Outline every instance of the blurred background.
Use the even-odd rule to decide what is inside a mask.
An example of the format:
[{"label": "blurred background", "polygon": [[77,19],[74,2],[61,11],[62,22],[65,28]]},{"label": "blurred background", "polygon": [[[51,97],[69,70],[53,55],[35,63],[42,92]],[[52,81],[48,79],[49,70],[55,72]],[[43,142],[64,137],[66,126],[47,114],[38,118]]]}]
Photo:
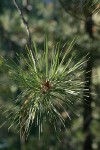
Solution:
[{"label": "blurred background", "polygon": [[[86,55],[89,51],[90,58],[88,62],[84,65],[85,72],[84,77],[84,81],[88,80],[90,82],[86,83],[84,88],[89,88],[90,92],[86,98],[87,93],[85,92],[82,100],[78,108],[81,116],[77,117],[73,116],[72,123],[66,121],[67,128],[62,130],[55,133],[51,125],[48,122],[45,126],[45,129],[43,135],[41,135],[41,139],[39,141],[38,130],[33,124],[33,126],[28,140],[25,144],[25,148],[20,141],[19,134],[13,126],[8,133],[9,124],[12,122],[8,121],[0,130],[0,149],[5,150],[100,150],[100,4],[99,0],[42,0],[17,0],[19,6],[23,12],[26,19],[27,19],[30,29],[32,37],[36,42],[40,53],[43,50],[44,44],[45,33],[48,33],[49,40],[48,38],[49,50],[61,37],[63,42],[70,43],[77,34],[79,37],[73,49],[77,49],[79,52],[79,56]],[[16,53],[22,52],[27,42],[27,34],[23,23],[21,19],[18,11],[14,5],[13,0],[8,1],[6,0],[0,0],[0,56],[7,58],[11,57],[16,62]],[[0,69],[0,81],[4,81],[2,82],[0,82],[0,106],[5,105],[5,108],[8,108],[11,104],[16,96],[19,94],[20,90],[14,84],[14,87],[5,84],[4,82],[7,81],[7,69]],[[0,108],[0,125],[6,120],[6,116]],[[0,60],[0,67],[2,63]]]}]

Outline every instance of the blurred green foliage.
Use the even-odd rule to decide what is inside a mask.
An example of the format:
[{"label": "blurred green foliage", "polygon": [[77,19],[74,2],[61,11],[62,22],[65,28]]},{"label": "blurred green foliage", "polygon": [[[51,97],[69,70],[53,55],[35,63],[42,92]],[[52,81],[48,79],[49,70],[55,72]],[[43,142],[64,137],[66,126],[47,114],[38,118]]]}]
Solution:
[{"label": "blurred green foliage", "polygon": [[[78,49],[80,56],[89,52],[90,51],[92,55],[91,56],[93,62],[93,66],[92,89],[93,95],[92,93],[93,100],[92,105],[93,113],[92,111],[93,116],[93,120],[91,124],[91,128],[93,135],[93,150],[100,150],[100,103],[99,99],[100,95],[100,53],[100,42],[99,44],[100,38],[99,36],[100,32],[100,28],[96,25],[94,33],[96,38],[94,42],[89,38],[84,29],[84,22],[73,17],[66,13],[61,5],[58,1],[50,1],[30,0],[28,5],[24,5],[24,0],[22,1],[18,0],[20,6],[24,13],[24,15],[27,19],[29,24],[32,37],[36,42],[39,49],[40,49],[40,54],[44,46],[43,42],[44,42],[45,33],[48,33],[49,39],[48,44],[50,49],[61,37],[63,42],[67,42],[68,46],[76,34],[80,36],[73,49]],[[48,122],[45,126],[45,129],[43,135],[41,135],[41,139],[39,141],[38,134],[38,129],[34,126],[32,127],[31,134],[27,142],[26,150],[67,150],[65,149],[72,150],[82,150],[83,140],[84,142],[83,123],[83,108],[82,103],[79,106],[80,118],[73,117],[72,122],[73,123],[67,122],[67,129],[62,129],[62,131],[55,133],[52,126]],[[20,53],[24,48],[27,42],[27,34],[21,19],[18,12],[15,7],[12,1],[2,0],[0,2],[0,55],[6,58],[10,57],[16,61],[16,52]],[[8,108],[14,100],[20,91],[15,85],[11,86],[8,81],[6,83],[3,81],[7,81],[7,71],[9,70],[0,69],[0,106],[5,105],[6,108]],[[6,150],[21,150],[19,134],[15,130],[13,126],[8,133],[7,128],[9,127],[10,121],[0,129],[0,149]],[[0,124],[2,124],[6,119],[5,113],[2,113],[4,108],[0,108]],[[100,16],[99,12],[93,15],[93,19],[95,23],[100,24]],[[0,66],[3,64],[0,60]],[[68,1],[69,5],[72,2]]]}]

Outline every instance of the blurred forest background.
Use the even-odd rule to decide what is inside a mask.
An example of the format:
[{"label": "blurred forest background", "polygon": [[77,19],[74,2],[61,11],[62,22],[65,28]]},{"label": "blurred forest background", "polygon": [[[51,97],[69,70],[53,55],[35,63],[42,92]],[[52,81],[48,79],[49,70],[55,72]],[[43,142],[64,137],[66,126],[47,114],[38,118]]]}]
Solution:
[{"label": "blurred forest background", "polygon": [[[72,122],[66,122],[67,129],[62,129],[59,133],[55,133],[52,128],[48,123],[45,125],[45,129],[43,135],[41,135],[41,139],[39,141],[38,134],[38,129],[33,126],[28,140],[26,144],[25,148],[23,148],[23,143],[20,142],[19,133],[15,132],[15,127],[12,127],[8,133],[8,129],[10,121],[0,129],[0,149],[5,150],[68,150],[100,150],[100,11],[100,4],[99,0],[36,0],[17,0],[18,3],[24,14],[24,15],[28,22],[30,29],[32,37],[36,42],[41,54],[44,44],[45,33],[48,33],[49,41],[48,39],[49,49],[61,38],[63,42],[67,42],[69,44],[77,34],[79,37],[73,49],[77,49],[81,55],[85,55],[89,52],[90,57],[89,61],[85,64],[84,68],[87,73],[84,76],[84,81],[89,80],[89,82],[85,84],[85,89],[87,86],[92,94],[89,94],[89,97],[83,96],[82,102],[79,106],[80,117],[73,117]],[[21,19],[18,11],[14,5],[13,0],[0,0],[0,56],[7,58],[11,57],[16,62],[16,52],[19,53],[23,51],[25,46],[27,42],[27,34],[23,23]],[[14,84],[14,87],[4,84],[0,82],[0,106],[5,105],[6,109],[12,103],[14,99],[20,92],[18,88]],[[8,81],[7,80],[7,70],[3,69],[5,70],[0,70],[0,81]],[[0,125],[7,119],[0,109]],[[85,96],[88,93],[84,93]],[[2,63],[0,61],[0,66]],[[57,135],[59,138],[58,140]]]}]

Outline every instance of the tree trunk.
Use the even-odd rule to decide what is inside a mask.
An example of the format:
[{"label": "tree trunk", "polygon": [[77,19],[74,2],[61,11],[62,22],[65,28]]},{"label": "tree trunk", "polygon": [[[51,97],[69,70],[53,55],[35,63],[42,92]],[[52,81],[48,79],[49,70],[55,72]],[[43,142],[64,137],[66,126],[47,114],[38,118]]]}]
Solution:
[{"label": "tree trunk", "polygon": [[92,150],[92,136],[90,128],[90,126],[92,119],[92,109],[91,105],[92,101],[91,92],[91,84],[92,80],[91,82],[92,78],[91,80],[92,74],[92,62],[90,58],[89,61],[88,61],[86,66],[85,81],[85,88],[83,89],[87,89],[87,88],[89,89],[89,93],[88,94],[86,90],[84,90],[84,113],[83,115],[84,117],[83,130],[85,137],[83,148],[83,150]]},{"label": "tree trunk", "polygon": [[[85,85],[84,89],[89,89],[89,93],[86,92],[88,91],[84,90],[84,110],[83,115],[84,119],[83,126],[83,130],[85,137],[84,141],[83,150],[92,150],[92,135],[90,127],[91,126],[92,116],[92,105],[91,107],[92,99],[91,93],[92,77],[92,72],[93,64],[91,56],[92,55],[90,52],[90,58],[86,65],[85,80]],[[92,0],[90,1],[86,0],[84,1],[86,5],[85,6],[87,7],[84,7],[84,11],[85,21],[86,19],[85,24],[85,28],[86,32],[92,40],[94,40],[93,29],[94,24],[92,18],[92,14],[89,10],[89,4],[91,7],[92,3]]]}]

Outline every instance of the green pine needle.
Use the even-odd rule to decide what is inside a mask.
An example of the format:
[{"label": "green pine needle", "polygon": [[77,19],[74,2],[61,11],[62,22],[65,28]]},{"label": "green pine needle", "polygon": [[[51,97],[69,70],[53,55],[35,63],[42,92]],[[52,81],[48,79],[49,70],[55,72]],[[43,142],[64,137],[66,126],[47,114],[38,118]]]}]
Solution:
[{"label": "green pine needle", "polygon": [[26,49],[27,56],[24,56],[24,54],[17,55],[17,59],[19,63],[23,60],[24,65],[20,65],[16,64],[13,60],[9,60],[3,59],[3,67],[7,67],[9,71],[9,72],[8,76],[11,82],[12,83],[16,84],[22,91],[18,96],[14,102],[14,104],[9,108],[8,108],[7,112],[9,112],[9,110],[14,110],[14,113],[13,111],[8,115],[7,116],[6,124],[7,120],[12,119],[12,122],[9,128],[10,129],[15,124],[17,129],[21,132],[21,136],[25,136],[25,138],[27,138],[29,134],[32,125],[36,120],[36,123],[39,128],[39,133],[40,135],[43,131],[43,127],[46,121],[47,120],[54,125],[55,130],[57,129],[58,125],[58,118],[64,127],[65,127],[65,122],[66,118],[64,118],[61,112],[61,110],[65,113],[68,118],[71,119],[71,117],[69,113],[71,111],[75,113],[77,116],[77,110],[75,110],[76,105],[78,101],[81,101],[82,95],[83,93],[84,83],[81,78],[84,72],[83,70],[83,66],[85,62],[86,62],[85,57],[80,60],[75,61],[75,60],[77,56],[77,52],[76,51],[72,52],[72,49],[75,43],[76,39],[76,38],[72,41],[69,47],[65,51],[65,45],[61,47],[61,42],[58,42],[56,46],[51,50],[53,51],[49,51],[47,38],[46,38],[44,46],[45,48],[44,53],[39,56],[37,48],[35,43],[34,41],[35,60],[31,51],[27,46]]}]

